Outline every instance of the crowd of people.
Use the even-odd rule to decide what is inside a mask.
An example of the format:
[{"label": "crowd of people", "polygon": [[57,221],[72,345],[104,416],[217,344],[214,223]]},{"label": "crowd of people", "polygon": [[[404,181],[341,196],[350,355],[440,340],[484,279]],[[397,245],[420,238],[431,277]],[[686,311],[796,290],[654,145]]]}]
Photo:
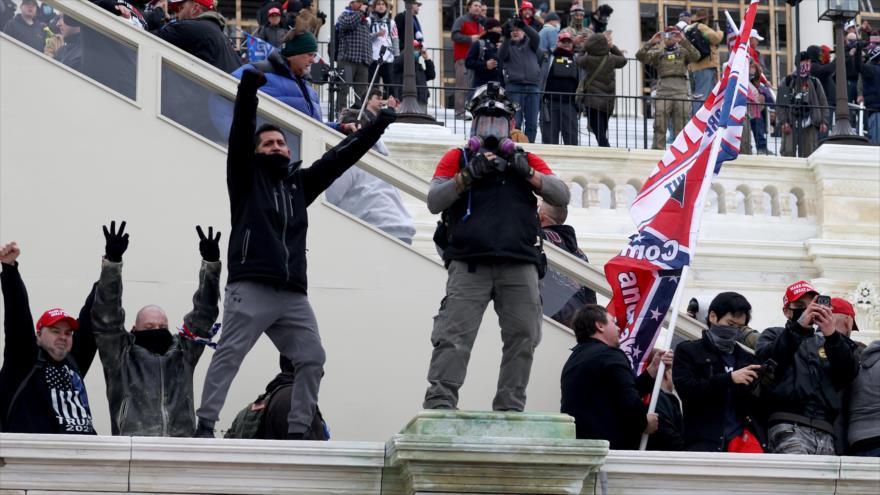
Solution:
[{"label": "crowd of people", "polygon": [[[614,87],[614,67],[626,63],[606,29],[610,8],[591,13],[589,24],[581,7],[572,7],[572,26],[562,29],[549,13],[542,27],[528,1],[511,23],[483,19],[482,4],[473,0],[455,32],[470,37],[461,64],[482,81],[461,109],[472,119],[468,143],[445,153],[438,162],[427,197],[427,209],[441,216],[434,238],[449,276],[430,339],[433,350],[423,408],[455,410],[480,322],[491,300],[499,317],[503,343],[501,367],[493,411],[524,411],[534,351],[541,341],[542,312],[573,329],[578,343],[561,371],[562,412],[575,417],[577,437],[606,439],[614,449],[635,449],[643,432],[651,449],[880,456],[880,341],[861,346],[850,337],[858,328],[854,306],[842,299],[825,297],[804,280],[789,286],[781,300],[785,324],[759,333],[749,327],[752,306],[740,293],[719,293],[705,309],[703,336],[671,350],[655,350],[649,365],[638,377],[618,345],[619,331],[591,290],[549,273],[543,247],[546,240],[586,261],[566,220],[570,191],[542,158],[517,146],[516,131],[536,132],[530,122],[547,105],[528,91],[539,87],[578,90],[596,135],[601,134],[614,107],[598,96]],[[363,107],[341,108],[337,119],[327,122],[308,75],[318,49],[312,23],[288,16],[280,47],[265,60],[242,64],[222,30],[224,22],[211,0],[183,0],[166,4],[177,19],[170,23],[162,1],[143,13],[130,3],[100,3],[105,9],[199,57],[240,80],[228,132],[227,188],[232,216],[220,341],[212,341],[219,328],[220,233],[196,227],[202,260],[192,309],[176,334],[169,331],[169,318],[159,305],[141,307],[130,332],[126,330],[122,296],[122,260],[130,242],[126,222],[104,226],[105,249],[100,274],[77,318],[58,307],[44,312],[34,323],[18,261],[21,250],[16,242],[0,244],[0,274],[5,312],[5,352],[0,378],[0,430],[7,432],[96,434],[84,379],[97,353],[103,366],[114,435],[212,437],[229,389],[246,354],[265,332],[280,352],[280,374],[237,417],[229,437],[327,440],[330,430],[317,406],[326,355],[307,292],[306,255],[307,207],[326,191],[327,199],[407,244],[416,232],[396,188],[352,166],[371,149],[388,154],[380,136],[397,117],[395,97],[379,87],[362,95]],[[713,37],[702,13],[682,17],[681,26],[655,35],[637,56],[658,68],[658,92],[671,95],[686,92],[688,74],[713,69],[691,81],[708,84],[719,67],[702,65],[701,43],[708,43],[711,63]],[[345,138],[307,168],[296,161],[283,129],[271,123],[256,124],[259,90],[344,134]],[[361,72],[380,71],[384,55],[401,51],[386,9],[367,14],[354,0],[338,28],[371,43],[340,49]],[[197,409],[193,400],[193,371],[206,346],[215,348]],[[54,55],[70,56],[77,22],[61,15],[62,40],[53,44]],[[799,91],[824,92],[806,55],[798,69]],[[649,413],[644,399],[661,368],[665,368],[657,411]],[[688,99],[663,107],[673,126],[687,116]],[[24,15],[9,22],[36,24],[35,1],[23,0]],[[556,283],[571,288],[559,302],[548,293]],[[278,7],[267,6],[266,22],[280,25]],[[472,62],[493,54],[483,70]],[[553,124],[566,141],[565,123]],[[548,26],[560,33],[543,37]]]}]

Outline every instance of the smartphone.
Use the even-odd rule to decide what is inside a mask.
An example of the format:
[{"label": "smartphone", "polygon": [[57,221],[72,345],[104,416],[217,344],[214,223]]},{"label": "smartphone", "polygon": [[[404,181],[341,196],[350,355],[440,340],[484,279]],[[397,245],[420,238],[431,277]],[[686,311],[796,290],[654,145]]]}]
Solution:
[{"label": "smartphone", "polygon": [[831,305],[831,297],[826,295],[819,295],[816,299],[816,304],[822,305],[830,307]]}]

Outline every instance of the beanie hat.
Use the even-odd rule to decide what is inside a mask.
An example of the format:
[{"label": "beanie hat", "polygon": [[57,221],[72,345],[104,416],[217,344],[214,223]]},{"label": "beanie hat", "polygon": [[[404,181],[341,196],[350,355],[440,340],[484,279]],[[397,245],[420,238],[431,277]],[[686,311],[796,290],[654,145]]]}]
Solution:
[{"label": "beanie hat", "polygon": [[280,52],[285,57],[289,57],[307,53],[312,53],[317,52],[318,48],[317,42],[314,36],[311,32],[306,31],[285,42]]},{"label": "beanie hat", "polygon": [[544,21],[546,22],[555,21],[559,21],[560,19],[557,13],[552,11],[544,15]]},{"label": "beanie hat", "polygon": [[489,30],[497,27],[501,27],[501,24],[499,20],[495,18],[491,17],[485,21],[484,26],[485,30]]}]

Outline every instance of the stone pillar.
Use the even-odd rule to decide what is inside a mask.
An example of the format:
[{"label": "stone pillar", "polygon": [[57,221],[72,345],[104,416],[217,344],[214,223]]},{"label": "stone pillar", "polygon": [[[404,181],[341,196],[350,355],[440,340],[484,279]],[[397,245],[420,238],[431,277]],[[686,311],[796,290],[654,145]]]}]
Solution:
[{"label": "stone pillar", "polygon": [[393,436],[386,444],[386,457],[382,494],[423,495],[436,493],[473,494],[580,494],[586,478],[600,469],[608,452],[608,443],[603,440],[576,440],[574,418],[561,414],[521,413],[428,410],[420,412],[399,434]]},{"label": "stone pillar", "polygon": [[593,183],[589,183],[587,186],[587,204],[584,206],[587,208],[600,208],[599,184]]},{"label": "stone pillar", "polygon": [[817,217],[822,239],[835,240],[855,240],[876,243],[880,242],[880,168],[880,147],[857,147],[841,145],[824,144],[808,158],[808,162],[815,175],[817,184],[817,198],[808,198],[818,203],[818,207],[812,206],[807,201],[808,215],[813,208]]}]

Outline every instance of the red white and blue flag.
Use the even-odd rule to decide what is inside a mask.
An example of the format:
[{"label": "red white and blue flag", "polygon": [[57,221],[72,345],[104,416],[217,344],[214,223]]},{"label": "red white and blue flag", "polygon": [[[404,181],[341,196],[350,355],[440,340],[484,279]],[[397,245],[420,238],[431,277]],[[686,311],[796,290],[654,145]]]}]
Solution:
[{"label": "red white and blue flag", "polygon": [[723,163],[738,157],[744,121],[747,117],[749,62],[748,41],[757,8],[757,0],[752,0],[747,10],[735,50],[720,80],[702,107],[680,133],[661,159],[632,203],[630,212],[638,230],[619,254],[605,265],[605,273],[614,293],[607,309],[620,327],[620,347],[628,356],[635,372],[643,371],[679,284],[682,268],[690,264],[698,232],[704,201],[713,177],[718,174]]}]

